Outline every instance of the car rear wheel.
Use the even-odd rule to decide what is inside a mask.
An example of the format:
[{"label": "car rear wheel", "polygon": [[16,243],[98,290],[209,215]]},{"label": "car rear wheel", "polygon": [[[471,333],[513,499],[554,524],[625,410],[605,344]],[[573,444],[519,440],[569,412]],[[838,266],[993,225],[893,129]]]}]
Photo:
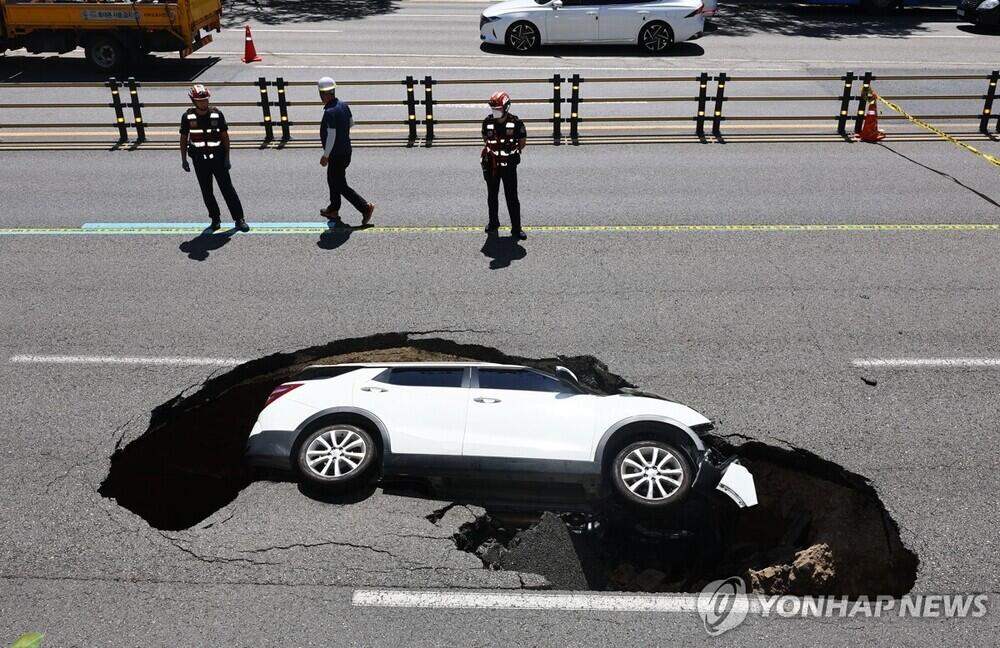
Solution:
[{"label": "car rear wheel", "polygon": [[298,447],[296,459],[299,473],[304,480],[314,485],[327,487],[364,485],[374,473],[378,450],[370,434],[365,430],[354,425],[342,424],[334,424],[317,429],[306,436]]},{"label": "car rear wheel", "polygon": [[645,509],[657,509],[670,507],[685,499],[691,487],[693,474],[689,461],[678,448],[654,438],[630,444],[618,452],[610,468],[610,477],[616,491],[626,502]]},{"label": "car rear wheel", "polygon": [[654,22],[644,26],[640,33],[638,41],[641,48],[647,52],[658,53],[667,49],[673,42],[673,32],[667,24],[660,22]]},{"label": "car rear wheel", "polygon": [[528,52],[537,49],[540,44],[540,35],[538,29],[532,24],[528,22],[517,22],[508,29],[506,36],[506,43],[507,47],[519,52]]}]

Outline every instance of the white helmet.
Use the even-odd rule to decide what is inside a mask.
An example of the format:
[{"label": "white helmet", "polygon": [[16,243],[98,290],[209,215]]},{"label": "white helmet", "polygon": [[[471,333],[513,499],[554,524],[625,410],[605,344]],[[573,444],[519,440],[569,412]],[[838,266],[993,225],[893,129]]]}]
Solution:
[{"label": "white helmet", "polygon": [[337,86],[335,80],[330,77],[321,77],[318,82],[318,88],[320,92],[329,92],[335,90]]}]

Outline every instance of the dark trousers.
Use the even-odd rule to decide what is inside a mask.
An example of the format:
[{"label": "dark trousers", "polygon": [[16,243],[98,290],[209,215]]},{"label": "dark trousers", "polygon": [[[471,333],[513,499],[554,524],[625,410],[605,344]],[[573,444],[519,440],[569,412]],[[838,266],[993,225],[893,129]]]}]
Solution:
[{"label": "dark trousers", "polygon": [[514,233],[521,231],[520,206],[518,194],[516,166],[509,166],[503,169],[498,169],[496,173],[487,173],[486,178],[488,193],[489,224],[492,228],[499,225],[499,192],[501,183],[503,184],[506,203],[511,223],[511,228]]},{"label": "dark trousers", "polygon": [[197,155],[192,157],[194,168],[200,187],[203,199],[212,220],[218,220],[221,214],[220,207],[214,195],[213,186],[213,176],[217,183],[234,221],[244,220],[244,213],[240,200],[233,185],[229,171],[225,167],[224,159],[221,154],[216,154],[213,159],[204,159]]},{"label": "dark trousers", "polygon": [[367,201],[347,184],[346,171],[351,162],[351,155],[338,155],[329,157],[327,169],[327,177],[330,193],[330,208],[338,212],[342,204],[341,200],[342,196],[363,214],[367,211]]}]

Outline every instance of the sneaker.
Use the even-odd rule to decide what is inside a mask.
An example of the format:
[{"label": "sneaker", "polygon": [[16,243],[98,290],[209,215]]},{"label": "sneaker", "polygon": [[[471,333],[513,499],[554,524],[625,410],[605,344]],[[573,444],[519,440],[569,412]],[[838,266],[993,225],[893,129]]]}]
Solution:
[{"label": "sneaker", "polygon": [[488,233],[497,232],[499,229],[499,223],[490,223],[485,227],[485,232]]},{"label": "sneaker", "polygon": [[250,228],[244,219],[240,219],[235,221],[235,225],[236,229],[242,232],[246,232],[250,231]]},{"label": "sneaker", "polygon": [[366,226],[371,222],[376,205],[373,203],[368,203],[367,208],[363,216],[362,226]]},{"label": "sneaker", "polygon": [[512,237],[517,239],[518,240],[524,240],[528,239],[526,234],[523,230],[519,230],[519,231],[512,233]]},{"label": "sneaker", "polygon": [[320,210],[320,215],[325,218],[329,220],[339,220],[339,215],[338,210],[332,209],[331,206]]},{"label": "sneaker", "polygon": [[211,221],[208,227],[212,232],[219,230],[221,226],[221,222],[219,219],[215,218],[211,220]]}]

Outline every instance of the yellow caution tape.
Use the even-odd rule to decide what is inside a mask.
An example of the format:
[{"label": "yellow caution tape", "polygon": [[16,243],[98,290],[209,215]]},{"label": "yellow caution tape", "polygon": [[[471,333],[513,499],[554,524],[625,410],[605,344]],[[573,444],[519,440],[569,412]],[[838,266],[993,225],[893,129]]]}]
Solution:
[{"label": "yellow caution tape", "polygon": [[875,97],[890,109],[902,115],[915,124],[934,133],[944,139],[980,157],[994,165],[1000,167],[1000,158],[987,154],[968,144],[915,117],[896,104],[886,99],[882,96],[876,93]]}]

